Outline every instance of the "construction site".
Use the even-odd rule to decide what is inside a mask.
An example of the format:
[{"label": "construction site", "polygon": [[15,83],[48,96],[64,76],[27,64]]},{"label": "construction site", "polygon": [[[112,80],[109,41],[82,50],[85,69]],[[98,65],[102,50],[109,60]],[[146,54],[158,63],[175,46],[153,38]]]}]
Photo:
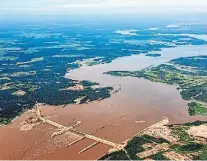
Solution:
[{"label": "construction site", "polygon": [[42,116],[41,111],[39,108],[38,103],[35,106],[34,111],[32,112],[34,112],[36,116],[31,117],[24,121],[20,124],[20,130],[23,131],[27,131],[32,130],[36,126],[40,124],[48,124],[58,129],[51,135],[51,138],[55,138],[54,137],[66,134],[68,135],[75,136],[77,139],[69,143],[66,143],[66,148],[75,144],[85,139],[88,139],[93,141],[95,142],[81,150],[79,153],[80,154],[99,144],[103,144],[107,145],[111,147],[111,150],[109,151],[116,151],[123,150],[125,146],[124,144],[120,144],[109,141],[103,138],[95,137],[97,136],[91,135],[102,129],[108,126],[112,125],[112,123],[98,129],[92,132],[92,134],[87,134],[83,132],[77,130],[74,128],[81,124],[81,121],[77,121],[76,123],[69,127],[62,125],[56,122],[52,121],[47,118]]},{"label": "construction site", "polygon": [[105,138],[95,136],[97,132],[101,132],[105,128],[114,124],[112,123],[108,124],[95,130],[89,134],[76,129],[83,122],[79,121],[74,122],[71,126],[66,126],[54,121],[50,120],[49,118],[42,115],[38,102],[33,110],[33,116],[28,118],[20,124],[20,131],[29,131],[41,124],[48,124],[55,129],[51,135],[51,139],[58,144],[61,142],[58,139],[59,136],[62,142],[64,142],[64,148],[68,148],[86,139],[93,141],[88,145],[79,151],[78,153],[81,154],[98,145],[99,144],[103,144],[111,147],[107,153],[98,159],[105,160],[112,160],[114,159],[121,160],[119,159],[138,160],[193,160],[200,157],[201,153],[205,152],[207,144],[206,140],[207,138],[207,126],[206,122],[202,122],[194,123],[183,125],[170,125],[170,120],[165,117],[159,122],[150,126],[139,132],[135,135],[121,143],[117,143],[110,141]]},{"label": "construction site", "polygon": [[126,153],[129,154],[126,156],[122,151],[110,153],[99,159],[110,160],[123,160],[127,159],[132,160],[201,160],[205,159],[207,152],[207,121],[197,121],[184,124],[169,125],[170,121],[168,118],[164,118],[163,120],[145,129],[129,140],[127,144],[124,148]]}]

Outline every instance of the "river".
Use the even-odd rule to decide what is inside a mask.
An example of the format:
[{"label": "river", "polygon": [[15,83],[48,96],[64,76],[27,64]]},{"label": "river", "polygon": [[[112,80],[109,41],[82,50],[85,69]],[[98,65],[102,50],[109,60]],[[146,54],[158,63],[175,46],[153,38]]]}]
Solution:
[{"label": "river", "polygon": [[[94,135],[118,143],[120,143],[131,137],[145,128],[161,120],[165,116],[169,118],[172,123],[179,123],[202,119],[206,119],[206,117],[198,116],[189,116],[188,111],[187,102],[181,98],[179,91],[173,86],[165,84],[152,82],[144,79],[129,77],[115,77],[103,74],[105,72],[115,70],[127,70],[131,71],[136,70],[140,70],[149,66],[161,64],[170,60],[180,57],[203,55],[207,55],[207,46],[184,46],[182,47],[170,48],[160,51],[161,57],[149,57],[142,54],[119,58],[108,64],[104,64],[79,68],[66,73],[65,77],[76,80],[87,80],[100,83],[100,86],[111,86],[117,89],[121,84],[121,89],[119,93],[114,94],[109,98],[103,100],[85,104],[77,105],[68,105],[63,108],[60,106],[55,106],[43,105],[41,108],[43,116],[49,116],[50,119],[66,126],[69,126],[69,122],[80,120],[82,123],[76,129],[86,133],[90,133],[108,124],[113,123],[113,125],[105,128],[95,133]],[[43,124],[29,132],[19,132],[19,125],[28,115],[25,113],[7,127],[1,127],[0,134],[0,138],[2,138],[0,146],[0,151],[5,151],[0,156],[1,159],[82,159],[88,159],[92,160],[96,159],[108,151],[110,147],[100,144],[79,155],[78,152],[87,146],[92,142],[88,140],[84,140],[68,148],[58,146],[51,142],[51,132],[54,128],[49,127]]]}]

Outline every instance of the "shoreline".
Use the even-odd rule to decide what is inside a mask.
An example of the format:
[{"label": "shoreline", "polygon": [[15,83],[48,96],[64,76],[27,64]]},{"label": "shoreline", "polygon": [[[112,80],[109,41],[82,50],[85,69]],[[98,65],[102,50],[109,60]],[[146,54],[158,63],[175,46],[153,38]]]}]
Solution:
[{"label": "shoreline", "polygon": [[[64,77],[68,79],[70,79],[70,73],[81,69],[93,67],[92,68],[95,66],[106,65],[106,66],[114,62],[114,61],[118,61],[123,59],[127,59],[133,57],[142,56],[144,56],[148,53],[141,53],[139,54],[133,54],[129,56],[125,56],[116,58],[117,59],[112,60],[112,62],[108,63],[101,64],[89,66],[86,65],[78,67],[78,68],[70,70],[66,72]],[[181,48],[182,50],[182,48],[191,47],[195,48],[200,46],[201,47],[207,47],[207,45],[179,45],[181,46],[177,46],[172,48],[162,48],[159,52],[160,53],[166,50],[170,50],[173,49],[172,50],[177,48]],[[13,119],[12,120],[9,124],[5,125],[4,124],[0,124],[0,126],[8,126],[10,124],[23,114],[25,111],[24,111],[18,116],[17,116]],[[79,63],[81,64],[88,60],[89,59],[87,59],[80,62]],[[64,104],[61,106],[67,106],[72,104]],[[144,67],[147,68],[151,66],[155,66],[152,63],[150,66]],[[101,100],[97,100],[95,101],[91,101],[90,103],[92,103],[98,101],[99,101]],[[111,95],[116,93],[113,93],[114,90],[110,92],[111,94]],[[98,82],[90,80],[89,81],[98,83]],[[72,80],[76,80],[80,81],[79,79],[74,79]],[[184,57],[182,56],[178,57],[176,58],[179,58]],[[112,86],[114,87],[118,85],[117,83],[116,85]],[[30,109],[26,109],[26,112],[28,110],[32,110]],[[102,87],[110,87],[105,85],[105,86]],[[195,56],[200,56],[198,55],[192,55]],[[160,62],[159,64],[155,64],[157,65],[161,64]],[[104,75],[105,75],[105,73],[101,73]],[[175,86],[176,87],[175,85],[171,85],[171,86]],[[88,103],[90,102],[85,103],[87,104]],[[81,79],[84,80],[86,79]],[[159,83],[161,82],[156,82]],[[101,88],[101,83],[100,86]],[[160,58],[159,56],[158,58]],[[171,58],[170,60],[172,60]],[[119,71],[118,69],[117,71]]]},{"label": "shoreline", "polygon": [[[144,65],[154,62],[160,58],[146,58],[142,55],[138,55],[134,62],[137,64],[133,64],[129,67],[127,62],[122,64],[125,60],[121,59],[120,63],[118,59],[112,62],[116,64],[110,64],[80,68],[72,71],[72,77],[90,79],[102,85],[116,85],[121,84],[121,90],[110,97],[106,99],[85,104],[74,105],[74,104],[65,105],[58,106],[41,105],[42,112],[45,117],[49,117],[53,121],[58,122],[63,125],[67,126],[75,121],[79,120],[83,123],[76,128],[76,129],[86,133],[90,133],[110,123],[114,123],[114,126],[109,126],[101,130],[96,132],[95,136],[100,137],[107,137],[107,140],[115,142],[122,142],[131,136],[135,135],[140,131],[154,124],[160,120],[160,118],[165,116],[172,120],[172,123],[206,119],[206,117],[189,117],[187,111],[187,102],[182,99],[178,91],[175,87],[160,83],[155,83],[148,80],[126,77],[128,78],[119,78],[102,75],[104,70],[120,67],[116,66],[117,60],[123,68],[133,68],[137,67],[141,68],[138,63],[148,59],[150,61]],[[51,139],[49,134],[55,130],[51,127],[46,125],[40,125],[39,127],[27,132],[20,132],[19,125],[26,117],[26,112],[25,112],[13,122],[4,128],[0,128],[0,135],[2,139],[0,149],[5,154],[0,154],[1,159],[83,159],[96,159],[107,151],[108,147],[100,145],[94,147],[90,150],[80,155],[78,153],[82,149],[88,145],[89,141],[84,141],[69,148],[62,147]],[[87,74],[89,69],[92,70],[93,75]],[[146,122],[139,123],[135,123],[135,121],[139,121],[143,120]],[[134,58],[133,56],[130,58],[125,58],[129,61]],[[28,144],[24,144],[26,140]],[[3,150],[7,147],[7,151]],[[6,138],[3,137],[9,134]],[[33,146],[33,148],[27,148]],[[105,68],[107,66],[110,68]]]}]

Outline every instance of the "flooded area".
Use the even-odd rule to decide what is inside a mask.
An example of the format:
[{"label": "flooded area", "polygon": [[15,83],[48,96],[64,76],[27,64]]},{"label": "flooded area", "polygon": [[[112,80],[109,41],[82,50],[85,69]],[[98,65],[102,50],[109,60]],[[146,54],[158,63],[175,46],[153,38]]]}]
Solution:
[{"label": "flooded area", "polygon": [[[195,118],[188,115],[187,108],[187,102],[181,98],[180,94],[176,87],[160,83],[152,82],[148,80],[136,78],[128,77],[116,77],[104,74],[102,73],[109,71],[134,71],[143,69],[152,65],[158,65],[166,62],[176,58],[182,57],[202,55],[207,55],[207,46],[183,46],[181,47],[163,49],[160,53],[162,57],[149,57],[142,54],[125,57],[117,59],[108,64],[104,64],[93,66],[83,67],[73,70],[66,74],[66,77],[77,80],[87,80],[100,83],[101,86],[111,86],[115,88],[121,86],[121,91],[116,95],[100,103],[107,102],[113,106],[113,108],[117,108],[117,113],[122,112],[131,116],[136,115],[140,117],[145,114],[151,116],[144,118],[152,119],[151,112],[159,118],[163,116],[170,117],[172,122],[177,122],[190,120]],[[106,108],[102,108],[105,110],[98,109],[96,113],[102,113],[106,112]]]},{"label": "flooded area", "polygon": [[203,55],[207,55],[207,45],[202,45],[204,46],[183,46],[179,47],[162,49],[162,51],[156,53],[158,53],[162,55],[159,57],[154,57],[146,56],[143,54],[135,55],[124,57],[119,58],[115,60],[108,64],[104,64],[92,66],[83,67],[73,70],[66,74],[66,77],[69,78],[77,80],[88,80],[92,81],[97,82],[104,86],[110,86],[116,85],[118,81],[117,78],[103,74],[104,72],[113,71],[134,71],[143,69],[152,65],[158,65],[177,58],[182,57],[194,56]]},{"label": "flooded area", "polygon": [[[179,57],[203,55],[207,55],[207,46],[186,46],[167,49],[164,49],[160,52],[162,57],[149,57],[142,54],[125,57],[114,60],[112,63],[85,67],[83,67],[73,70],[66,74],[66,77],[75,80],[87,80],[99,83],[102,86],[113,86],[115,89],[121,87],[121,90],[117,93],[113,94],[110,98],[90,103],[78,105],[68,105],[63,108],[63,106],[54,106],[42,105],[41,110],[44,116],[48,116],[52,120],[64,125],[67,126],[72,122],[80,120],[82,122],[76,129],[89,134],[106,125],[112,123],[112,125],[97,131],[94,135],[117,143],[121,143],[138,133],[138,132],[159,121],[165,116],[169,118],[172,123],[178,123],[207,118],[200,116],[189,116],[188,111],[187,102],[181,98],[180,92],[175,88],[177,87],[159,83],[152,82],[148,80],[129,77],[115,77],[103,74],[104,72],[116,70],[130,70],[128,71],[140,70],[152,65],[157,65]],[[59,147],[55,144],[51,144],[49,140],[51,140],[50,135],[54,128],[43,124],[33,130],[28,132],[20,132],[19,125],[26,116],[26,114],[24,114],[7,127],[1,127],[0,134],[0,151],[5,151],[5,146],[7,151],[3,154],[0,154],[0,159],[96,159],[106,153],[110,147],[102,144],[100,144],[81,154],[77,153],[92,142],[86,139],[68,148],[64,147]]]}]

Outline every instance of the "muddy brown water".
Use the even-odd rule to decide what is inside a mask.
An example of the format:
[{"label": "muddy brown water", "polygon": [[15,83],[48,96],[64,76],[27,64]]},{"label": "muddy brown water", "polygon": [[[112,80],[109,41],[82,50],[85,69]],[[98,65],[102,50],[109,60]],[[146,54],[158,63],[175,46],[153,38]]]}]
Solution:
[{"label": "muddy brown water", "polygon": [[[112,86],[117,89],[121,84],[121,91],[104,100],[80,105],[69,105],[62,109],[63,106],[51,106],[45,105],[41,107],[42,114],[49,117],[52,120],[64,125],[69,126],[79,120],[83,122],[75,129],[88,133],[91,133],[96,130],[113,122],[113,125],[108,126],[97,132],[93,135],[118,143],[121,143],[147,127],[161,120],[164,116],[169,117],[172,123],[181,123],[200,119],[205,121],[206,117],[199,116],[189,117],[187,110],[187,102],[181,98],[180,94],[176,87],[160,83],[152,82],[148,80],[129,77],[121,78],[103,74],[104,72],[114,70],[140,70],[151,65],[155,65],[163,63],[175,58],[183,56],[207,55],[207,46],[186,46],[184,47],[178,47],[161,51],[162,56],[158,58],[151,57],[147,57],[141,54],[128,57],[120,58],[108,64],[85,67],[73,70],[66,74],[66,77],[78,80],[87,80],[100,83],[101,86]],[[96,146],[81,154],[77,153],[87,146],[94,142],[90,140],[86,139],[70,147],[60,147],[57,145],[52,143],[50,137],[55,128],[45,124],[40,125],[28,132],[21,132],[19,129],[19,125],[29,114],[25,113],[11,124],[6,127],[0,127],[0,159],[96,159],[108,151],[110,147],[102,144]],[[136,122],[138,121],[142,121],[142,123]]]}]

